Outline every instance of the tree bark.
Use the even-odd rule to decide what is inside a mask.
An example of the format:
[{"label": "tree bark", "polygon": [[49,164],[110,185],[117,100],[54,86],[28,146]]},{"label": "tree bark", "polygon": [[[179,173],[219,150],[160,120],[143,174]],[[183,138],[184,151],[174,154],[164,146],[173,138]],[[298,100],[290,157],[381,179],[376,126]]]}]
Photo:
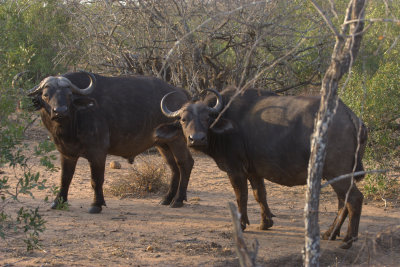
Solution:
[{"label": "tree bark", "polygon": [[[319,201],[323,168],[326,153],[327,135],[329,126],[336,111],[338,100],[337,90],[339,82],[344,73],[348,72],[352,65],[358,53],[360,47],[364,25],[363,19],[364,13],[365,0],[351,0],[348,6],[344,23],[339,34],[334,28],[333,31],[336,36],[336,42],[331,59],[331,63],[323,79],[321,89],[321,101],[311,141],[311,152],[308,169],[308,174],[306,196],[306,203],[304,211],[305,217],[305,233],[304,266],[319,266],[320,246],[320,232],[318,223]],[[333,25],[313,0],[310,0],[323,17],[330,27]],[[349,26],[345,23],[350,20],[356,20]]]}]

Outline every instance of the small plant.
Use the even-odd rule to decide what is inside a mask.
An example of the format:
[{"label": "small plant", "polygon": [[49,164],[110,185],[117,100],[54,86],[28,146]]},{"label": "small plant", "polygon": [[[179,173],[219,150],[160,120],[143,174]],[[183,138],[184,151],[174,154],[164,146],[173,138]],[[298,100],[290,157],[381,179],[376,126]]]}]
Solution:
[{"label": "small plant", "polygon": [[[65,23],[68,19],[66,14],[56,1],[1,1],[0,8],[0,65],[0,167],[4,172],[0,171],[0,238],[0,242],[16,236],[23,231],[26,235],[25,240],[28,250],[37,247],[39,234],[44,230],[45,221],[40,217],[39,210],[28,208],[23,201],[22,195],[34,196],[35,190],[44,190],[46,181],[39,174],[32,171],[33,165],[29,161],[32,156],[39,156],[41,164],[49,170],[56,170],[52,162],[55,158],[47,153],[55,148],[50,142],[46,141],[38,146],[32,154],[28,144],[24,144],[24,133],[33,122],[31,113],[25,112],[32,108],[31,100],[24,96],[27,88],[32,88],[36,83],[38,79],[49,73],[56,73],[66,68],[60,64],[55,65],[53,59],[57,53],[58,33],[66,34],[68,30]],[[9,209],[11,205],[17,206],[16,210]],[[9,167],[10,172],[5,171],[4,167]],[[44,13],[53,15],[43,17]]]},{"label": "small plant", "polygon": [[[28,208],[21,199],[21,195],[27,195],[34,198],[34,191],[47,189],[46,184],[47,180],[42,178],[39,172],[32,171],[32,164],[28,163],[32,156],[27,151],[28,145],[24,143],[24,135],[25,125],[30,125],[30,121],[23,118],[24,114],[13,114],[17,119],[11,120],[6,118],[1,121],[0,136],[0,166],[8,165],[14,172],[13,174],[0,173],[0,238],[6,240],[10,238],[18,238],[20,233],[24,233],[26,237],[22,240],[25,242],[27,250],[32,250],[39,247],[39,234],[45,230],[45,220],[40,216],[38,208]],[[47,155],[52,149],[52,145],[46,141],[38,145],[34,155],[46,159],[39,162],[49,170],[54,171],[55,168],[51,161],[53,157]],[[12,203],[18,203],[19,209],[14,214],[6,208]]]},{"label": "small plant", "polygon": [[18,212],[18,215],[16,221],[18,224],[22,224],[22,229],[26,236],[24,240],[27,246],[27,250],[33,250],[39,246],[39,234],[45,230],[45,225],[46,221],[42,218],[38,211],[38,207],[34,210],[28,210],[23,207],[22,206]]},{"label": "small plant", "polygon": [[166,168],[165,164],[154,160],[149,161],[144,161],[135,165],[131,170],[129,174],[125,176],[120,179],[113,181],[112,183],[106,191],[107,192],[114,196],[118,196],[122,198],[128,197],[132,197],[141,198],[146,196],[151,193],[165,193],[168,186],[165,176],[166,176]]},{"label": "small plant", "polygon": [[69,210],[69,206],[68,202],[64,201],[65,200],[61,197],[60,197],[56,199],[57,204],[55,209],[58,210],[62,210],[67,211]]},{"label": "small plant", "polygon": [[48,153],[53,151],[56,149],[54,143],[49,140],[44,140],[43,142],[39,143],[39,145],[35,147],[35,155],[37,156],[41,156],[40,161],[41,165],[45,167],[49,170],[53,172],[58,171],[56,170],[60,169],[54,166],[53,161],[57,159],[55,155],[48,155]]}]

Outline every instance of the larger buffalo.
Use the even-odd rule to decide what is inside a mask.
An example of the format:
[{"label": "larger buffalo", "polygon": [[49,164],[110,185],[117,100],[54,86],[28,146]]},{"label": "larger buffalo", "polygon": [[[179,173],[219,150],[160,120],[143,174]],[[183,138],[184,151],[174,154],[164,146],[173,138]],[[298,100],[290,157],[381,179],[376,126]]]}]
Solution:
[{"label": "larger buffalo", "polygon": [[172,172],[171,183],[168,192],[160,203],[177,207],[182,206],[185,199],[189,178],[193,164],[193,160],[183,138],[179,138],[169,141],[156,143],[152,134],[155,127],[172,120],[166,118],[160,111],[159,104],[162,97],[167,93],[174,92],[176,96],[170,104],[176,107],[186,102],[188,98],[186,91],[171,86],[159,79],[141,76],[127,77],[106,77],[86,72],[74,72],[55,77],[51,76],[46,78],[37,86],[30,91],[28,95],[32,97],[36,108],[40,110],[42,121],[49,132],[61,156],[61,187],[56,199],[52,205],[53,209],[62,201],[67,201],[69,187],[74,173],[78,158],[82,157],[87,159],[90,165],[91,173],[91,183],[94,190],[94,198],[89,213],[100,213],[105,202],[103,192],[104,173],[107,154],[121,156],[128,159],[132,163],[135,156],[155,145],[168,163]]},{"label": "larger buffalo", "polygon": [[[287,186],[305,185],[307,176],[307,170],[310,153],[310,137],[313,131],[315,118],[319,107],[320,97],[290,96],[281,96],[271,93],[260,93],[254,89],[250,89],[233,100],[231,104],[217,121],[214,120],[235,92],[231,87],[221,93],[211,90],[217,97],[217,101],[210,97],[202,101],[190,102],[175,111],[170,111],[165,101],[170,94],[166,95],[161,102],[161,108],[166,116],[180,119],[173,123],[163,125],[157,128],[155,135],[160,141],[172,140],[183,133],[188,146],[205,153],[213,158],[221,170],[226,171],[235,192],[239,210],[242,215],[241,222],[243,230],[249,224],[247,209],[248,192],[247,187],[247,178],[250,182],[255,198],[261,207],[261,224],[260,229],[264,230],[273,226],[272,215],[267,203],[264,178],[276,183]],[[367,139],[367,132],[365,126],[343,102],[339,101],[337,110],[328,133],[327,153],[322,177],[328,180],[343,174],[351,173],[354,167],[357,172],[363,170],[362,159]],[[362,193],[353,184],[345,206],[346,193],[352,183],[347,179],[331,184],[337,195],[339,203],[338,215],[329,230],[323,235],[324,239],[335,240],[345,219],[349,214],[349,226],[342,247],[350,247],[353,240],[357,238],[363,198]]]}]

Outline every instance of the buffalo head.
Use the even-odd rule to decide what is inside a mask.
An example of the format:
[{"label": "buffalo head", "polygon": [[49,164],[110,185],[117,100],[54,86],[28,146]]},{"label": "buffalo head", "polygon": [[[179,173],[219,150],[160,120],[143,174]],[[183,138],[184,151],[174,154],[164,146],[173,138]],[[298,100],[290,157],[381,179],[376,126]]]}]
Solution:
[{"label": "buffalo head", "polygon": [[45,110],[53,121],[60,122],[71,117],[71,111],[75,108],[89,107],[95,105],[95,100],[87,96],[94,90],[96,82],[95,76],[91,73],[83,71],[82,72],[88,75],[90,79],[90,83],[88,87],[83,89],[80,88],[71,82],[68,78],[61,76],[50,76],[41,81],[40,84],[36,86],[27,93],[31,97],[36,109],[44,108]]},{"label": "buffalo head", "polygon": [[232,123],[228,120],[220,118],[215,122],[217,116],[223,108],[222,96],[216,90],[210,89],[206,90],[213,93],[218,97],[214,107],[210,107],[203,101],[190,102],[186,104],[177,111],[170,111],[165,103],[167,97],[174,92],[169,93],[164,96],[161,101],[161,111],[168,117],[179,119],[171,124],[165,124],[157,128],[155,134],[156,138],[163,140],[168,140],[176,137],[181,131],[185,137],[188,146],[193,147],[204,147],[208,145],[208,139],[209,131],[216,133],[223,133],[233,129]]}]

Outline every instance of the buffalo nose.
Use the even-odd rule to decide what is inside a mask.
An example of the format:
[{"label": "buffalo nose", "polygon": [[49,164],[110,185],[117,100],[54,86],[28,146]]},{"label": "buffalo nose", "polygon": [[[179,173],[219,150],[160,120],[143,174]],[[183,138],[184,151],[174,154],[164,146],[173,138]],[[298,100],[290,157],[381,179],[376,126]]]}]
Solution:
[{"label": "buffalo nose", "polygon": [[62,107],[57,107],[53,108],[54,113],[59,114],[65,114],[67,112],[68,108],[67,106],[60,106]]},{"label": "buffalo nose", "polygon": [[66,106],[59,106],[61,107],[56,107],[52,109],[52,120],[58,120],[67,117],[68,107]]},{"label": "buffalo nose", "polygon": [[207,140],[206,135],[205,133],[201,132],[188,136],[189,144],[189,145],[194,146],[202,145],[206,145]]}]

